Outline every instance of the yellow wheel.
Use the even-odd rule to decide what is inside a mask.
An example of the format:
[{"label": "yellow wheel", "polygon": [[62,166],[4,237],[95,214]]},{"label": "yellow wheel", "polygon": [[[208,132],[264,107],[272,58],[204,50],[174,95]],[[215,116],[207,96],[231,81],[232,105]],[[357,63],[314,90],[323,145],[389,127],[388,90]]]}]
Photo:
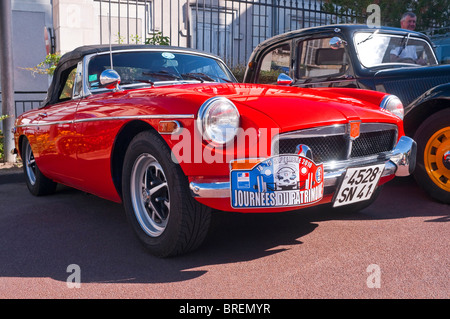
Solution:
[{"label": "yellow wheel", "polygon": [[444,203],[450,203],[450,107],[435,113],[425,119],[416,132],[414,138],[417,144],[417,164],[414,172],[414,176],[419,186],[423,188],[430,196]]},{"label": "yellow wheel", "polygon": [[450,193],[450,127],[446,127],[436,132],[430,139],[429,139],[424,152],[424,160],[425,168],[429,176],[437,186]]}]

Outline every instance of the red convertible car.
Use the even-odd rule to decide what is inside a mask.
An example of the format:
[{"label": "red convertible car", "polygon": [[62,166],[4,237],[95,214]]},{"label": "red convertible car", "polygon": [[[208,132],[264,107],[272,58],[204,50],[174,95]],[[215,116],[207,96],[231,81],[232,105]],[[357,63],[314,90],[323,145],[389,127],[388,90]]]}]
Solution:
[{"label": "red convertible car", "polygon": [[159,256],[177,255],[198,247],[208,232],[211,209],[249,213],[280,212],[318,205],[327,205],[331,209],[352,211],[362,209],[374,201],[382,185],[394,177],[410,175],[415,165],[415,142],[404,135],[402,123],[403,105],[395,96],[373,91],[350,89],[307,89],[256,84],[239,84],[221,59],[205,53],[183,48],[133,45],[107,46],[84,46],[64,55],[59,62],[45,101],[39,109],[27,112],[18,117],[15,124],[15,150],[23,159],[27,185],[31,193],[38,196],[55,192],[58,182],[113,201],[123,203],[129,221],[138,237],[152,254]]}]

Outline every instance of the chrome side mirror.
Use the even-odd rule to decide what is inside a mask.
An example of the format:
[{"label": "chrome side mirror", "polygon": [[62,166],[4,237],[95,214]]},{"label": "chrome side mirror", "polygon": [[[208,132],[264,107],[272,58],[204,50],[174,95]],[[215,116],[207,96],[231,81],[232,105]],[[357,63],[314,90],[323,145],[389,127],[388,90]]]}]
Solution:
[{"label": "chrome side mirror", "polygon": [[344,47],[348,43],[344,40],[343,40],[339,37],[334,37],[330,39],[329,44],[330,48],[333,49],[339,49]]},{"label": "chrome side mirror", "polygon": [[288,76],[287,74],[283,73],[282,73],[278,76],[277,80],[277,84],[280,85],[291,85],[293,83],[293,79]]},{"label": "chrome side mirror", "polygon": [[116,71],[111,69],[107,69],[102,72],[100,76],[100,84],[108,89],[118,89],[118,85],[119,85],[121,80],[119,75]]}]

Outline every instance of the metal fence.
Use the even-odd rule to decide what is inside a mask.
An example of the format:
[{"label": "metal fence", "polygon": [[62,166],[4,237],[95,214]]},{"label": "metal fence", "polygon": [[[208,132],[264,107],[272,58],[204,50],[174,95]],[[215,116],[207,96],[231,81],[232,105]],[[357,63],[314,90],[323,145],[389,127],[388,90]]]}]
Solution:
[{"label": "metal fence", "polygon": [[[322,9],[327,0],[93,0],[96,9],[100,43],[150,43],[155,42],[159,44],[161,39],[168,39],[168,44],[172,45],[197,49],[218,55],[231,67],[245,66],[252,51],[262,41],[275,35],[301,28],[335,23],[339,23],[343,17],[341,13],[330,13]],[[46,92],[15,92],[15,117],[28,110],[38,108]],[[352,22],[352,15],[347,15],[345,22]]]},{"label": "metal fence", "polygon": [[[327,0],[95,0],[100,17],[100,43],[109,43],[111,33],[111,43],[142,43],[149,42],[157,36],[169,37],[169,45],[193,48],[216,54],[224,59],[229,66],[245,65],[251,53],[258,43],[275,35],[296,29],[341,22],[342,14],[325,12],[323,5]],[[346,22],[352,21],[352,17],[346,16]]]},{"label": "metal fence", "polygon": [[[45,98],[47,92],[39,91],[16,91],[14,94],[14,106],[15,114],[7,114],[12,115],[16,118],[19,115],[29,110],[36,109],[40,106],[42,102]],[[1,113],[2,107],[1,92],[0,93],[0,115]],[[4,121],[0,121],[0,130],[2,130],[2,122]]]},{"label": "metal fence", "polygon": [[[27,94],[38,95],[40,95],[40,97],[30,97],[23,99],[15,99],[15,117],[25,112],[30,110],[39,108],[39,107],[44,99],[46,94],[46,92],[27,92]],[[16,92],[17,93],[15,94],[20,93],[22,92]]]}]

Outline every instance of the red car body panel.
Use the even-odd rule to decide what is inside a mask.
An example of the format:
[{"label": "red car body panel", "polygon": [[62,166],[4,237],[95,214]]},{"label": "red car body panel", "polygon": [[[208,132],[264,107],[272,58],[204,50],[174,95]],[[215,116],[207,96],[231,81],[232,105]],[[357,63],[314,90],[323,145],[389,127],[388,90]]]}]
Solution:
[{"label": "red car body panel", "polygon": [[353,89],[306,89],[294,87],[256,84],[239,84],[220,58],[202,52],[176,47],[135,45],[93,46],[77,48],[61,57],[42,107],[20,115],[15,122],[15,152],[22,157],[26,185],[31,194],[38,196],[53,194],[60,183],[123,205],[127,219],[138,238],[151,253],[157,256],[173,256],[193,250],[201,244],[208,232],[212,210],[252,213],[267,213],[282,212],[323,204],[334,210],[357,211],[363,209],[376,200],[382,185],[396,176],[408,176],[415,167],[416,143],[404,134],[402,120],[403,106],[397,98],[383,93]]},{"label": "red car body panel", "polygon": [[[189,114],[195,117],[191,119],[180,119],[181,126],[191,132],[196,132],[195,121],[200,105],[213,95],[224,96],[234,102],[241,115],[241,125],[244,130],[250,128],[273,128],[279,133],[309,128],[313,122],[315,127],[346,123],[350,120],[360,120],[364,122],[380,122],[396,124],[399,129],[399,138],[404,135],[401,120],[389,113],[380,111],[379,103],[386,94],[371,91],[355,90],[340,90],[340,94],[322,89],[317,90],[246,84],[201,84],[139,89],[93,95],[83,99],[60,103],[27,113],[26,117],[19,117],[16,124],[19,128],[16,137],[25,136],[30,140],[37,164],[45,175],[58,182],[119,203],[122,199],[114,184],[112,177],[111,157],[117,135],[129,123],[136,120],[144,121],[157,130],[159,121],[169,114]],[[207,165],[200,165],[192,153],[191,161],[179,159],[180,164],[186,176],[191,180],[229,180],[230,166],[224,161]],[[216,209],[231,210],[229,199],[211,199],[197,198],[201,202]],[[233,155],[238,158],[244,158],[253,153],[252,145],[247,145],[247,150],[232,150],[240,155]],[[202,145],[202,153],[206,145],[199,135],[193,133],[191,145]],[[162,135],[172,149],[181,139],[175,139],[170,135]],[[280,211],[292,209],[269,208],[257,210],[263,212]],[[160,118],[148,119],[139,119],[140,116],[160,114]],[[52,122],[68,121],[67,123],[52,125]],[[324,197],[323,202],[330,202],[330,198]],[[26,124],[33,124],[35,126],[19,127]],[[224,152],[223,156],[231,155]],[[47,116],[41,117],[44,112]]]}]

